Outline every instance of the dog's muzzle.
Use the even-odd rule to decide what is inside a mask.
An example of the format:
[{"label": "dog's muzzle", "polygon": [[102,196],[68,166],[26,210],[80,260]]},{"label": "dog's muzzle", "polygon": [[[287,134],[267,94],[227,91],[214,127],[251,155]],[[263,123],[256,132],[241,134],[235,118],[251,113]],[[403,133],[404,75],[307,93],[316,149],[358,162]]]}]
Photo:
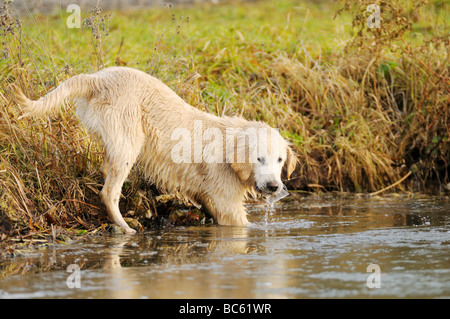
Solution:
[{"label": "dog's muzzle", "polygon": [[271,193],[272,194],[267,194],[265,197],[266,202],[267,202],[271,205],[277,201],[289,195],[289,191],[288,193],[287,188],[284,184],[280,184],[282,185],[277,192]]},{"label": "dog's muzzle", "polygon": [[270,181],[263,184],[263,187],[259,187],[256,183],[255,185],[255,189],[260,193],[263,194],[272,195],[277,193],[281,190],[282,190],[284,186],[282,183],[281,185],[275,181]]}]

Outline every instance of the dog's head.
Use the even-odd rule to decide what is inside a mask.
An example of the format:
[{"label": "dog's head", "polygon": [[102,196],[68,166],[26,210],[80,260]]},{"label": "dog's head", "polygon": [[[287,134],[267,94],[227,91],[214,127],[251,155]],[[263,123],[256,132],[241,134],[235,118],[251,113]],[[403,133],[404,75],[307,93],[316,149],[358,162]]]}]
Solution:
[{"label": "dog's head", "polygon": [[289,179],[292,172],[294,171],[297,161],[296,157],[286,140],[273,128],[263,127],[250,132],[246,130],[238,134],[236,140],[237,143],[235,149],[237,155],[235,161],[231,161],[231,166],[241,180],[245,182],[249,181],[254,182],[254,186],[257,191],[265,195],[271,195],[276,194],[283,189],[283,185],[281,178],[281,173],[284,166],[286,166],[287,178]]}]

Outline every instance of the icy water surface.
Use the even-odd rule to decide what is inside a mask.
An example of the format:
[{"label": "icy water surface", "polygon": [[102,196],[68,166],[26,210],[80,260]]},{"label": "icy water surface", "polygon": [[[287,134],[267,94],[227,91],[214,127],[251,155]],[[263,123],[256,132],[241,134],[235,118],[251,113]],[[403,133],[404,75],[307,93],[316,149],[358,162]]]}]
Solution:
[{"label": "icy water surface", "polygon": [[[21,256],[1,261],[0,298],[246,298],[450,298],[450,203],[448,198],[389,196],[381,198],[303,197],[293,195],[276,204],[272,210],[261,204],[249,205],[251,225],[247,228],[214,226],[192,227],[168,227],[133,236],[101,236],[69,245],[48,247],[26,253]],[[369,265],[375,265],[381,272],[368,272]],[[17,268],[26,274],[17,275]]]}]

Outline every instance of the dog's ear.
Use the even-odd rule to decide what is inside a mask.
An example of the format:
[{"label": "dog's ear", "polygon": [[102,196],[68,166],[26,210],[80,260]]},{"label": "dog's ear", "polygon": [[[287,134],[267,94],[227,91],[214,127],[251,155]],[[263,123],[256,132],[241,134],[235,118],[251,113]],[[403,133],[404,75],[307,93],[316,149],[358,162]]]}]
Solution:
[{"label": "dog's ear", "polygon": [[247,181],[250,177],[252,173],[253,169],[253,165],[256,149],[255,137],[245,132],[239,132],[237,135],[233,136],[232,148],[227,149],[227,154],[226,159],[228,163],[230,163],[231,168],[236,172],[239,178],[243,181]]},{"label": "dog's ear", "polygon": [[295,154],[290,147],[287,147],[287,151],[286,166],[287,179],[290,179],[290,176],[295,169],[297,164],[298,160]]},{"label": "dog's ear", "polygon": [[246,181],[250,178],[252,171],[252,164],[248,163],[230,163],[231,167],[237,174],[242,181]]}]

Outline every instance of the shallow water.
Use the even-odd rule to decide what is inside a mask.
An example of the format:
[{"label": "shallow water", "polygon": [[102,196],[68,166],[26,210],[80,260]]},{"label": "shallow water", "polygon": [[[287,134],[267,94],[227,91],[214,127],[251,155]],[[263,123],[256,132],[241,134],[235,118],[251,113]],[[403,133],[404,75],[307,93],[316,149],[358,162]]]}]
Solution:
[{"label": "shallow water", "polygon": [[[4,278],[0,279],[0,298],[246,298],[450,298],[450,201],[446,198],[391,196],[379,198],[303,197],[292,195],[275,204],[273,210],[262,204],[249,205],[251,225],[247,228],[214,226],[169,227],[131,236],[100,236],[66,245],[53,246],[31,251],[2,262],[0,269]],[[372,264],[379,265],[380,273],[367,272],[367,267]],[[75,269],[80,271],[67,272],[69,265]],[[368,285],[379,284],[380,288],[369,288]],[[17,275],[18,269],[25,275]],[[80,288],[68,288],[78,284]]]}]

